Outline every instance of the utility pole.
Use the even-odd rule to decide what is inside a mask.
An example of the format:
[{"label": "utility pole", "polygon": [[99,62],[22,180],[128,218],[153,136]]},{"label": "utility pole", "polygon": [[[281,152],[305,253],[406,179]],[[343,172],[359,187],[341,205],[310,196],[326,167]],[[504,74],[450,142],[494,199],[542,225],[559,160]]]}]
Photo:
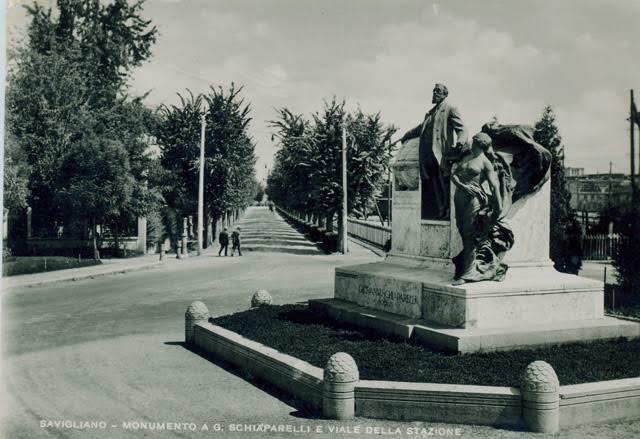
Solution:
[{"label": "utility pole", "polygon": [[[392,212],[392,190],[391,167],[391,163],[389,163],[387,181],[387,226],[391,228]],[[388,143],[390,154],[393,145],[389,139]],[[391,162],[391,157],[389,161]]]},{"label": "utility pole", "polygon": [[611,208],[612,182],[612,161],[610,161],[609,166],[608,194],[608,207]]},{"label": "utility pole", "polygon": [[205,135],[206,111],[203,111],[201,121],[201,136],[200,147],[199,170],[198,204],[197,237],[198,241],[197,252],[198,256],[202,255],[203,249],[203,219],[204,215],[203,213],[204,191],[204,155]]},{"label": "utility pole", "polygon": [[348,253],[347,230],[348,223],[347,218],[347,153],[346,130],[346,122],[343,114],[342,129],[342,185],[343,191],[342,214],[342,234],[341,239],[342,243],[341,248],[342,253],[344,254]]},{"label": "utility pole", "polygon": [[635,173],[635,154],[634,149],[635,145],[634,132],[635,114],[634,93],[632,88],[630,91],[630,118],[629,116],[630,124],[630,169],[631,187],[632,203],[636,200]]}]

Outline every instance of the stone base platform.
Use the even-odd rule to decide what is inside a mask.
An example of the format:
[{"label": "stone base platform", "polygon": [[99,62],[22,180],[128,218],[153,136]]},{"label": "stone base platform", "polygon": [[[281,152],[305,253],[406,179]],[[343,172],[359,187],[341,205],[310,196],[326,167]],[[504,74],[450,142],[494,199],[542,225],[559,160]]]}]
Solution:
[{"label": "stone base platform", "polygon": [[426,320],[413,318],[366,307],[338,299],[322,299],[309,301],[311,308],[321,309],[337,320],[373,329],[385,334],[398,336],[408,339],[412,338],[424,345],[440,350],[464,353],[506,350],[545,345],[617,338],[619,337],[632,338],[640,336],[640,323],[606,317],[598,319],[578,320],[541,324],[527,324],[504,327],[482,328],[455,328]]},{"label": "stone base platform", "polygon": [[488,281],[452,286],[452,272],[428,267],[382,261],[378,262],[337,268],[335,272],[335,298],[372,309],[437,323],[451,328],[474,329],[502,327],[509,328],[524,325],[547,325],[572,321],[583,321],[602,319],[604,315],[603,283],[598,281],[558,272],[549,266],[510,267],[504,282]]}]

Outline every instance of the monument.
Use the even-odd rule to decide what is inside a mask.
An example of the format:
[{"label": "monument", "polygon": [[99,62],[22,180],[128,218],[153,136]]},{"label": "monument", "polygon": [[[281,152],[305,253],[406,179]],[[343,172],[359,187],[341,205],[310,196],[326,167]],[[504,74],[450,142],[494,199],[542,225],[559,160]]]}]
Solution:
[{"label": "monument", "polygon": [[604,316],[604,286],[601,282],[555,271],[549,258],[550,206],[549,153],[532,139],[533,128],[527,126],[486,124],[471,142],[456,149],[456,156],[445,171],[450,177],[448,218],[423,219],[424,206],[421,143],[423,139],[414,137],[402,143],[394,161],[392,246],[384,261],[336,268],[334,298],[312,301],[311,305],[325,310],[335,318],[418,341],[429,346],[449,351],[466,352],[514,349],[528,346],[624,337],[640,337],[640,323]]}]

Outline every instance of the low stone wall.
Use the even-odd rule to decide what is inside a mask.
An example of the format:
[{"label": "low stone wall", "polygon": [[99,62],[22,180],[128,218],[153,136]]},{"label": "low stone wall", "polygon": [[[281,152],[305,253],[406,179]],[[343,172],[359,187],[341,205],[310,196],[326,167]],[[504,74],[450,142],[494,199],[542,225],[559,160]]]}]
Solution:
[{"label": "low stone wall", "polygon": [[328,418],[349,419],[354,416],[401,421],[420,421],[467,424],[526,429],[539,432],[555,432],[560,429],[584,424],[606,422],[618,419],[640,419],[640,378],[635,378],[565,386],[560,386],[554,371],[546,362],[534,361],[523,372],[521,388],[359,380],[357,365],[347,353],[337,353],[332,356],[324,370],[251,340],[208,322],[208,312],[202,302],[193,302],[185,316],[185,337],[188,343],[269,383],[318,409]]},{"label": "low stone wall", "polygon": [[355,393],[356,416],[394,420],[418,420],[422,421],[512,427],[521,426],[521,394],[517,388],[501,387],[398,382],[372,381],[363,380],[356,386]]},{"label": "low stone wall", "polygon": [[[28,238],[27,243],[28,249],[36,254],[49,251],[72,249],[91,249],[93,245],[92,239],[62,238]],[[118,248],[130,251],[135,251],[139,249],[139,241],[137,237],[120,237],[118,241]],[[112,237],[107,239],[100,239],[98,243],[99,249],[115,247],[115,241]]]},{"label": "low stone wall", "polygon": [[316,409],[320,409],[322,405],[322,392],[323,370],[303,361],[284,354],[260,344],[244,338],[237,334],[209,323],[199,322],[193,327],[194,344],[197,348],[224,360],[240,369],[273,385],[279,389],[309,404]]},{"label": "low stone wall", "polygon": [[564,428],[596,422],[603,422],[621,419],[640,419],[640,378],[635,378],[571,385],[560,387],[560,427]]}]

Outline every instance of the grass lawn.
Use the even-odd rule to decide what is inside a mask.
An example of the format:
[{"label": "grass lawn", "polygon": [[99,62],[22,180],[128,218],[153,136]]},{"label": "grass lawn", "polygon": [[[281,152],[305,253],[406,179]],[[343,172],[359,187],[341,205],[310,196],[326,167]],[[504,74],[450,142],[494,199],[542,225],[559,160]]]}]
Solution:
[{"label": "grass lawn", "polygon": [[91,259],[81,259],[79,263],[77,258],[57,256],[37,256],[35,257],[15,257],[3,262],[2,267],[2,273],[3,277],[42,272],[49,271],[53,271],[71,268],[78,268],[96,265],[102,262]]},{"label": "grass lawn", "polygon": [[383,337],[372,331],[332,321],[322,314],[303,305],[284,305],[263,307],[212,319],[211,322],[287,354],[306,361],[317,367],[324,367],[330,356],[337,352],[347,352],[354,358],[359,368],[360,379],[518,387],[521,374],[529,363],[536,360],[545,360],[554,368],[562,385],[640,376],[640,339],[628,341],[619,340],[569,344],[506,352],[462,354],[448,354],[434,351],[402,340]]}]

